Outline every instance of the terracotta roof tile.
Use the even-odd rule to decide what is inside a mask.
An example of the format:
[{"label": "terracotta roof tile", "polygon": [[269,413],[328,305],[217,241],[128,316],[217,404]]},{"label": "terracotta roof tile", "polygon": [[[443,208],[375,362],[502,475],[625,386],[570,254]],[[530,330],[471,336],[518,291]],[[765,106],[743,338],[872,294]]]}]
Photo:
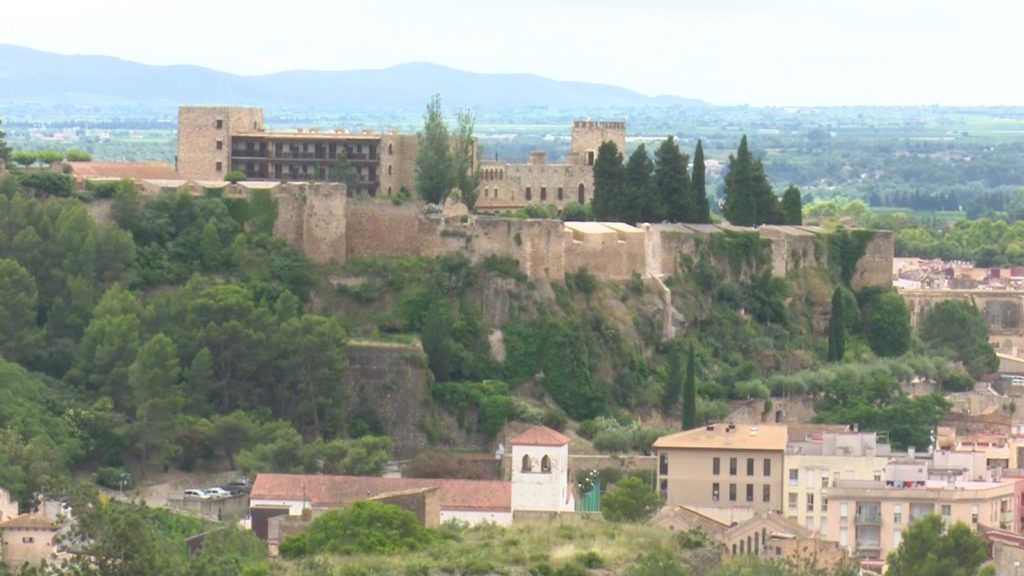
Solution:
[{"label": "terracotta roof tile", "polygon": [[60,525],[56,522],[45,517],[32,514],[24,514],[0,523],[0,529],[50,529],[55,531],[60,529]]},{"label": "terracotta roof tile", "polygon": [[555,446],[567,445],[571,441],[569,437],[543,425],[530,428],[509,441],[511,445]]},{"label": "terracotta roof tile", "polygon": [[171,164],[159,162],[68,162],[72,168],[72,173],[76,178],[83,179],[121,178],[138,179],[173,179],[179,177]]},{"label": "terracotta roof tile", "polygon": [[479,481],[444,479],[393,478],[371,477],[283,474],[258,474],[251,490],[250,500],[306,500],[314,508],[332,508],[375,497],[386,493],[435,487],[440,488],[440,505],[443,510],[486,510],[511,511],[511,483],[499,481]]}]

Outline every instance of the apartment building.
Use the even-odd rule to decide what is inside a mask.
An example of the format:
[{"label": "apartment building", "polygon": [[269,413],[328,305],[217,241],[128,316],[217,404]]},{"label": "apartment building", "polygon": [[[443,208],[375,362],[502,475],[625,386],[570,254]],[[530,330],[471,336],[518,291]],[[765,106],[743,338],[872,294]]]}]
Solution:
[{"label": "apartment building", "polygon": [[661,437],[652,444],[659,461],[658,486],[668,505],[746,507],[756,510],[780,510],[782,506],[783,463],[787,442],[788,427],[780,425],[739,425],[718,423]]},{"label": "apartment building", "polygon": [[906,459],[891,462],[887,466],[883,480],[869,480],[839,479],[825,491],[828,499],[827,523],[830,528],[830,538],[837,540],[840,546],[862,559],[883,559],[900,544],[903,532],[917,519],[930,514],[939,514],[946,523],[962,522],[974,529],[984,526],[1011,530],[1015,524],[1016,485],[1013,481],[967,480],[960,476],[942,480],[930,479],[928,461],[917,459],[908,454]]},{"label": "apartment building", "polygon": [[841,479],[850,480],[884,480],[891,450],[888,444],[879,442],[875,432],[855,432],[839,433],[825,432],[819,440],[790,441],[787,446],[785,461],[784,503],[783,514],[809,530],[816,531],[824,538],[831,537],[827,515],[829,503],[826,493],[827,489]]}]

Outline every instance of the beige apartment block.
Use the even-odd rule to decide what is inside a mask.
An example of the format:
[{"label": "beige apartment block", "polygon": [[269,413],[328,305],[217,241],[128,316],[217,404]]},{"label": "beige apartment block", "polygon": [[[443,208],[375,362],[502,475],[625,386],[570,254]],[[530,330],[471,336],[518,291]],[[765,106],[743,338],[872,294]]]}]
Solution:
[{"label": "beige apartment block", "polygon": [[874,432],[850,432],[846,433],[825,433],[820,441],[801,441],[788,443],[785,459],[784,500],[783,514],[805,528],[817,532],[824,538],[835,536],[829,531],[827,489],[840,480],[884,480],[890,457],[890,445],[879,442]]},{"label": "beige apartment block", "polygon": [[659,460],[658,483],[660,492],[666,499],[666,505],[748,507],[758,510],[780,510],[782,506],[782,495],[784,456],[787,443],[787,427],[776,425],[739,425],[718,423],[661,437],[653,445]]},{"label": "beige apartment block", "polygon": [[1002,482],[959,480],[930,480],[926,461],[908,459],[890,463],[886,472],[886,480],[839,480],[827,489],[829,537],[851,553],[863,559],[883,559],[901,543],[903,533],[915,520],[930,514],[939,514],[946,524],[961,522],[976,530],[984,526],[1011,530],[1014,525],[1015,486],[1013,481]]}]

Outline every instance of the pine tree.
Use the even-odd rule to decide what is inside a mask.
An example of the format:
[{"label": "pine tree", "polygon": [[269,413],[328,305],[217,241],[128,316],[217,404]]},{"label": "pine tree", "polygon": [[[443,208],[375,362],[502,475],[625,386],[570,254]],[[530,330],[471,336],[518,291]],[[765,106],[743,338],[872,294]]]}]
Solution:
[{"label": "pine tree", "polygon": [[135,446],[139,454],[142,477],[146,477],[147,464],[152,461],[163,465],[180,450],[174,439],[174,428],[184,403],[179,389],[180,363],[176,347],[173,341],[161,332],[142,345],[130,371],[129,382],[132,393],[135,420],[132,427]]},{"label": "pine tree", "polygon": [[779,201],[766,177],[762,160],[758,159],[754,162],[752,195],[756,208],[755,225],[768,224],[780,224],[784,221]]},{"label": "pine tree", "polygon": [[722,210],[724,216],[731,224],[739,226],[755,226],[757,216],[756,207],[753,195],[753,159],[749,151],[746,134],[741,140],[737,153],[729,156],[729,170],[725,178],[725,197]]},{"label": "pine tree", "polygon": [[831,312],[829,323],[828,340],[828,354],[827,358],[829,362],[838,362],[842,361],[845,351],[846,327],[846,316],[842,287],[837,287],[834,291],[832,299]]},{"label": "pine tree", "polygon": [[663,219],[673,222],[693,222],[696,210],[691,194],[688,167],[689,156],[681,153],[673,137],[669,136],[659,147],[655,153],[654,182],[661,200],[661,209],[658,215]]},{"label": "pine tree", "polygon": [[692,193],[697,211],[694,221],[698,223],[711,223],[710,210],[710,206],[706,191],[706,171],[702,141],[698,140],[694,154],[691,183]]},{"label": "pine tree", "polygon": [[451,154],[449,149],[450,143],[448,130],[442,112],[440,94],[435,94],[427,105],[423,131],[419,136],[419,147],[416,158],[416,177],[415,184],[417,192],[427,202],[437,204],[443,203],[452,188],[456,185]]},{"label": "pine tree", "polygon": [[622,154],[613,141],[604,141],[598,149],[598,155],[594,165],[594,187],[593,208],[595,217],[599,220],[612,220],[620,218],[623,198],[626,192],[626,177]]},{"label": "pine tree", "polygon": [[683,430],[689,430],[697,427],[696,406],[696,383],[695,374],[696,368],[694,348],[692,342],[689,346],[687,371],[686,378],[683,388]]},{"label": "pine tree", "polygon": [[658,203],[652,181],[653,163],[647,154],[644,144],[640,144],[630,157],[625,169],[626,179],[626,201],[622,203],[620,217],[624,222],[635,223],[654,220],[654,212]]},{"label": "pine tree", "polygon": [[792,185],[788,187],[783,196],[782,203],[783,223],[787,225],[802,225],[802,216],[801,195],[798,188]]}]

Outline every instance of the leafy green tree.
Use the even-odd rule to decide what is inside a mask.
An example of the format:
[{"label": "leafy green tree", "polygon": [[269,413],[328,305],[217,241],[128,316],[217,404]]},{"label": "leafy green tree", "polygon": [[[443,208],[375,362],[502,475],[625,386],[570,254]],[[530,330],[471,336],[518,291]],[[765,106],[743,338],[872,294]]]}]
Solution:
[{"label": "leafy green tree", "polygon": [[460,191],[463,202],[472,212],[475,208],[481,176],[479,166],[475,166],[474,162],[477,155],[476,142],[473,135],[475,124],[475,116],[468,110],[459,110],[457,116],[457,129],[455,135],[454,149],[452,153],[452,164],[456,186]]},{"label": "leafy green tree", "polygon": [[288,538],[281,544],[281,552],[285,557],[309,554],[398,554],[424,548],[435,540],[435,533],[421,525],[414,514],[397,506],[373,501],[360,501],[342,509],[329,511],[317,517],[305,534]]},{"label": "leafy green tree", "polygon": [[259,438],[264,439],[250,448],[240,450],[236,458],[237,465],[247,476],[252,477],[261,472],[292,473],[316,472],[315,453],[305,445],[299,433],[288,424],[280,422],[262,426],[259,432]]},{"label": "leafy green tree", "polygon": [[311,448],[321,465],[318,471],[329,474],[357,475],[362,476],[376,476],[381,474],[385,465],[390,458],[394,447],[394,442],[388,436],[372,436],[369,435],[354,439],[343,439],[339,438],[326,443],[318,442],[313,444]]},{"label": "leafy green tree", "polygon": [[282,361],[281,366],[289,381],[290,392],[287,396],[291,398],[289,417],[300,428],[308,431],[310,435],[321,438],[335,436],[344,429],[345,378],[347,362],[344,352],[346,338],[345,331],[335,319],[317,315],[305,315],[291,320],[281,326],[279,345]]},{"label": "leafy green tree", "polygon": [[2,129],[2,120],[0,120],[0,160],[7,162],[11,160],[11,154],[12,148],[8,145],[7,145],[5,140],[6,134]]},{"label": "leafy green tree", "polygon": [[661,200],[662,211],[660,215],[665,219],[674,222],[692,222],[697,221],[697,207],[692,195],[691,185],[688,170],[689,157],[681,152],[673,136],[669,136],[662,143],[655,152],[654,182]]},{"label": "leafy green tree", "polygon": [[427,105],[423,130],[419,136],[419,146],[416,158],[416,191],[425,201],[435,204],[442,204],[456,183],[448,129],[443,116],[440,94],[435,94]]},{"label": "leafy green tree", "polygon": [[348,195],[356,195],[358,191],[359,176],[358,173],[348,160],[347,149],[338,152],[333,163],[328,172],[328,180],[332,182],[345,183]]},{"label": "leafy green tree", "polygon": [[929,350],[959,361],[963,363],[973,378],[978,378],[996,371],[999,363],[996,354],[989,341],[988,324],[974,305],[968,302],[947,300],[937,304],[928,311],[921,323],[919,335]]},{"label": "leafy green tree", "polygon": [[958,522],[946,529],[941,517],[933,514],[916,521],[904,532],[900,546],[888,556],[888,576],[973,576],[988,558],[988,545],[986,540],[962,522]]},{"label": "leafy green tree", "polygon": [[905,301],[900,294],[891,292],[881,296],[871,304],[867,311],[867,336],[872,349],[878,356],[892,357],[901,356],[909,350],[911,338],[910,314]]},{"label": "leafy green tree", "polygon": [[697,415],[696,378],[695,374],[696,370],[696,363],[693,343],[691,342],[689,347],[686,379],[683,388],[683,430],[689,430],[697,427]]},{"label": "leafy green tree", "polygon": [[211,420],[214,427],[212,437],[216,445],[228,460],[230,469],[236,469],[235,457],[240,450],[250,447],[256,441],[259,427],[246,412],[240,410],[236,410],[230,413],[214,415]]},{"label": "leafy green tree", "polygon": [[795,186],[790,185],[784,193],[781,207],[783,215],[783,224],[790,225],[802,225],[802,212],[801,195],[799,189]]},{"label": "leafy green tree", "polygon": [[92,160],[92,156],[88,151],[75,149],[71,149],[66,152],[66,159],[70,162],[88,162]]},{"label": "leafy green tree", "polygon": [[778,200],[766,178],[762,161],[754,159],[749,149],[745,134],[735,155],[729,156],[729,170],[725,178],[725,198],[723,206],[723,214],[730,223],[740,226],[755,226],[763,224],[774,224],[782,222],[782,215]]},{"label": "leafy green tree", "polygon": [[217,227],[211,219],[202,229],[202,237],[200,247],[202,264],[204,269],[210,271],[220,269],[223,260],[222,245]]},{"label": "leafy green tree", "polygon": [[644,221],[655,221],[660,202],[652,181],[654,166],[646,151],[644,144],[640,144],[629,158],[625,168],[626,181],[624,191],[626,196],[620,208],[619,218],[628,223],[636,223]]},{"label": "leafy green tree", "polygon": [[623,156],[613,141],[605,141],[600,145],[593,169],[594,179],[593,211],[595,217],[599,220],[613,220],[619,218],[622,211],[623,202],[628,193],[626,189],[626,174],[623,162]]},{"label": "leafy green tree", "polygon": [[130,370],[129,384],[132,390],[134,413],[133,435],[135,447],[139,455],[142,477],[146,477],[147,466],[151,461],[163,465],[174,457],[179,448],[174,441],[174,433],[180,411],[184,403],[180,389],[180,362],[175,343],[161,332],[149,340],[139,349],[138,355]]},{"label": "leafy green tree", "polygon": [[643,522],[650,518],[661,504],[661,498],[638,477],[631,476],[617,482],[614,489],[605,494],[601,500],[601,507],[603,518],[613,522]]},{"label": "leafy green tree", "polygon": [[112,398],[117,409],[124,410],[128,407],[128,381],[129,368],[135,360],[140,344],[141,330],[138,316],[131,314],[115,314],[96,317],[94,312],[94,317],[87,328],[76,350],[72,367],[67,376],[68,381]]},{"label": "leafy green tree", "polygon": [[702,142],[699,138],[694,153],[691,183],[692,193],[697,211],[695,217],[694,221],[698,223],[711,223],[710,209],[710,205],[706,190],[706,167]]},{"label": "leafy green tree", "polygon": [[16,261],[8,259],[0,259],[0,356],[17,361],[26,357],[38,343],[41,334],[36,325],[38,294],[36,284],[31,274]]},{"label": "leafy green tree", "polygon": [[30,151],[18,150],[10,154],[10,159],[16,163],[26,168],[36,163],[39,159],[38,154]]},{"label": "leafy green tree", "polygon": [[841,362],[845,354],[846,324],[845,302],[841,286],[837,287],[833,293],[829,323],[828,340],[828,352],[827,359],[831,362]]},{"label": "leafy green tree", "polygon": [[662,399],[662,408],[664,412],[671,412],[678,404],[682,398],[683,380],[682,353],[681,344],[677,341],[673,341],[669,346],[668,352],[667,375],[665,387]]},{"label": "leafy green tree", "polygon": [[216,391],[217,384],[212,355],[209,349],[204,347],[195,354],[190,365],[184,375],[184,396],[187,400],[187,404],[192,412],[205,415],[210,409],[210,401]]},{"label": "leafy green tree", "polygon": [[188,576],[231,576],[244,575],[248,569],[252,573],[261,568],[269,571],[266,545],[250,530],[245,530],[231,523],[228,523],[208,532],[203,541],[203,546],[190,560],[187,571]]}]

